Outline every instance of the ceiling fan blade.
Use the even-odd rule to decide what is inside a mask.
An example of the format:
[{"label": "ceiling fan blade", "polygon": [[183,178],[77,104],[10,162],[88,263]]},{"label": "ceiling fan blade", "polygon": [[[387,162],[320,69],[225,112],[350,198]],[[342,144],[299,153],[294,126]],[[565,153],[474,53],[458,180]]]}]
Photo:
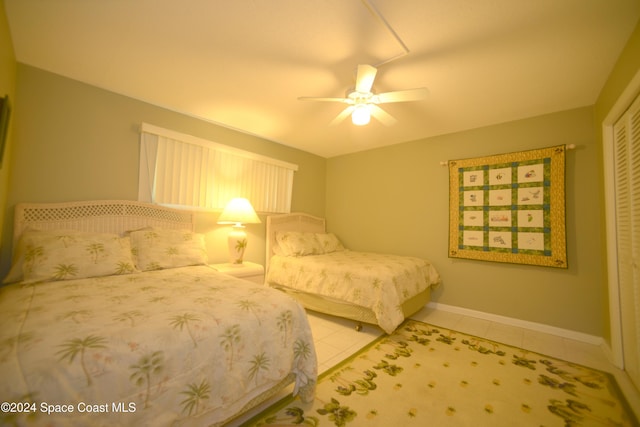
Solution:
[{"label": "ceiling fan blade", "polygon": [[371,115],[385,125],[388,126],[395,124],[397,120],[378,106],[373,104],[369,104],[370,111]]},{"label": "ceiling fan blade", "polygon": [[429,93],[428,89],[424,88],[415,88],[417,89],[412,89],[388,92],[378,94],[374,96],[374,102],[381,103],[404,102],[412,101],[416,101],[424,99]]},{"label": "ceiling fan blade", "polygon": [[356,107],[352,105],[343,110],[335,119],[331,121],[329,125],[332,126],[338,125],[340,123],[345,119],[350,116],[353,111]]},{"label": "ceiling fan blade", "polygon": [[338,98],[318,97],[299,97],[298,100],[305,101],[312,101],[333,102],[340,102],[350,104],[354,103],[353,102],[353,100],[346,98]]},{"label": "ceiling fan blade", "polygon": [[370,65],[362,64],[358,66],[356,80],[355,91],[362,93],[370,93],[375,77],[377,73],[377,69]]}]

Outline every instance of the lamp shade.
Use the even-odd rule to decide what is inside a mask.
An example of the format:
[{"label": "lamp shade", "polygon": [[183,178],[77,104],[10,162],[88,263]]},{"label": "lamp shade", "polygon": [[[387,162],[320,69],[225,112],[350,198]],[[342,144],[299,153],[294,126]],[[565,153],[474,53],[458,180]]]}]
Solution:
[{"label": "lamp shade", "polygon": [[245,198],[234,198],[228,203],[218,219],[218,224],[244,224],[259,223],[261,222],[250,202]]}]

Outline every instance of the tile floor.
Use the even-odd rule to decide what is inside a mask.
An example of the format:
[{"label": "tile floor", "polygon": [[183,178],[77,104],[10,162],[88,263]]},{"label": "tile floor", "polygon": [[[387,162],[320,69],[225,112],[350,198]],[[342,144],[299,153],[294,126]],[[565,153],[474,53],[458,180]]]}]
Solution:
[{"label": "tile floor", "polygon": [[[640,394],[623,372],[613,366],[607,359],[603,350],[598,346],[558,336],[441,310],[426,308],[410,317],[427,323],[515,346],[601,370],[614,374],[619,385],[640,420]],[[318,358],[318,368],[321,373],[352,354],[382,334],[382,330],[372,325],[363,325],[363,329],[359,332],[355,330],[355,322],[313,312],[308,312]],[[250,414],[254,415],[263,409],[259,408]]]}]

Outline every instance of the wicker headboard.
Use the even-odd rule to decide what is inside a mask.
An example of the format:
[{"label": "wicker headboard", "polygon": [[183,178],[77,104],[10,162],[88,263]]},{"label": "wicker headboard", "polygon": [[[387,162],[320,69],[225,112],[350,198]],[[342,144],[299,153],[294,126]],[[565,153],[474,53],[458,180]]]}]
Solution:
[{"label": "wicker headboard", "polygon": [[120,233],[145,227],[156,227],[174,229],[185,229],[194,230],[195,223],[194,212],[173,209],[151,204],[134,201],[114,200],[53,203],[21,203],[16,206],[14,224],[14,246],[25,228],[30,227],[43,230],[66,229],[110,233]]},{"label": "wicker headboard", "polygon": [[271,258],[274,254],[274,248],[277,244],[275,237],[277,231],[291,231],[302,232],[325,233],[325,219],[317,217],[304,213],[291,213],[289,214],[267,216],[266,241],[266,264],[267,270]]}]

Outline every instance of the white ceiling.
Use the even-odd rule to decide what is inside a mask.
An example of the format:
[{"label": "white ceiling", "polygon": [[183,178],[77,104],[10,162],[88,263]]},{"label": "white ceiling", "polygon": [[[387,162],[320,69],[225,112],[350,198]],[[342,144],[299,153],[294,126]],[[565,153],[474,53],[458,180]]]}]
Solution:
[{"label": "white ceiling", "polygon": [[[17,61],[77,80],[326,157],[509,121],[593,104],[640,16],[639,0],[157,0],[4,0]],[[342,97],[353,84],[358,63],[379,66],[373,92],[383,92],[425,86],[431,91],[424,101],[381,105],[399,121],[391,127],[375,121],[358,128],[348,120],[330,128],[329,123],[345,108],[345,104],[297,101],[300,96]]]}]

